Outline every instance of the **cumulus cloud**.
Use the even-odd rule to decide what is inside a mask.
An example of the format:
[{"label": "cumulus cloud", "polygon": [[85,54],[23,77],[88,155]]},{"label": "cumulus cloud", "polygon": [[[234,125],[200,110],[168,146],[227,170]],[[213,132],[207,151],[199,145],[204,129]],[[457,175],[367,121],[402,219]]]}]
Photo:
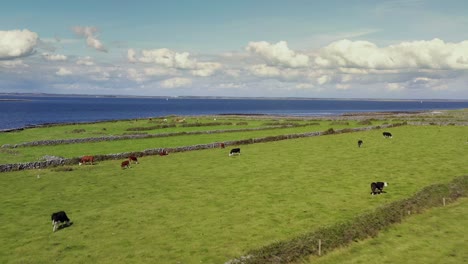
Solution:
[{"label": "cumulus cloud", "polygon": [[315,64],[320,67],[331,68],[337,68],[341,67],[346,68],[369,69],[404,69],[411,68],[434,69],[468,69],[468,41],[464,41],[457,43],[447,43],[439,39],[434,39],[429,41],[420,41],[406,42],[381,48],[373,43],[366,41],[358,41],[342,40],[334,42],[323,48],[315,59]]},{"label": "cumulus cloud", "polygon": [[184,78],[176,77],[175,78],[167,79],[163,81],[160,83],[161,87],[166,88],[174,88],[188,86],[192,84],[192,80],[188,78]]},{"label": "cumulus cloud", "polygon": [[133,63],[137,61],[136,57],[136,53],[134,49],[128,49],[127,53],[127,57],[128,61]]},{"label": "cumulus cloud", "polygon": [[59,54],[42,53],[42,57],[46,60],[51,61],[63,61],[67,60],[67,56]]},{"label": "cumulus cloud", "polygon": [[317,78],[317,83],[321,85],[322,85],[330,81],[331,80],[330,76],[326,75],[322,75],[324,76],[319,76],[321,77]]},{"label": "cumulus cloud", "polygon": [[181,70],[191,70],[191,75],[196,76],[205,77],[213,75],[214,73],[222,68],[222,66],[220,63],[212,62],[197,62],[197,59],[190,58],[190,54],[186,52],[179,53],[166,48],[160,48],[162,49],[142,50],[141,55],[138,59],[137,54],[134,49],[129,49],[127,52],[127,58],[129,62],[134,62],[153,63],[163,67]]},{"label": "cumulus cloud", "polygon": [[391,91],[400,91],[405,89],[405,88],[402,84],[398,83],[388,83],[387,85],[387,89]]},{"label": "cumulus cloud", "polygon": [[38,42],[38,34],[25,29],[23,30],[0,31],[0,59],[12,59],[16,58],[23,57],[30,55],[34,52],[34,48]]},{"label": "cumulus cloud", "polygon": [[263,64],[259,64],[261,65],[254,65],[249,67],[250,72],[254,75],[256,76],[263,77],[273,77],[280,76],[281,73],[279,69],[275,67],[270,66]]},{"label": "cumulus cloud", "polygon": [[86,56],[86,57],[79,58],[76,62],[77,65],[80,65],[91,66],[95,64],[93,60],[90,56]]},{"label": "cumulus cloud", "polygon": [[57,70],[56,75],[60,76],[64,76],[71,75],[72,73],[71,71],[63,67],[60,67],[58,71]]},{"label": "cumulus cloud", "polygon": [[73,27],[73,31],[74,31],[76,35],[86,38],[87,45],[99,51],[103,52],[107,52],[107,50],[98,38],[97,34],[98,32],[97,28],[95,27],[89,27],[75,26],[77,27]]},{"label": "cumulus cloud", "polygon": [[[161,49],[145,50],[140,51],[142,56],[138,60],[142,62],[149,63],[155,63],[166,67],[182,69],[194,69],[196,65],[196,61],[189,58],[189,52],[178,53],[166,48]],[[129,53],[130,59],[135,59],[134,51],[130,48]]]},{"label": "cumulus cloud", "polygon": [[210,62],[199,62],[201,63],[196,63],[196,69],[191,72],[194,76],[206,77],[211,76],[217,71],[222,68],[222,65],[220,63]]},{"label": "cumulus cloud", "polygon": [[298,53],[288,48],[287,42],[281,41],[275,44],[271,44],[265,41],[259,42],[250,42],[246,48],[246,50],[255,53],[259,55],[269,63],[269,64],[274,65],[294,68],[305,67],[309,66],[309,58],[307,55]]}]

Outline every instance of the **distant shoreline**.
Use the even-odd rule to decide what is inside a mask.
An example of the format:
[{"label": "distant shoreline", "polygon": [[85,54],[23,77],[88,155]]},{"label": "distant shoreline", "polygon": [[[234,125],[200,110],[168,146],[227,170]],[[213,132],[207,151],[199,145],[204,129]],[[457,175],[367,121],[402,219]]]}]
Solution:
[{"label": "distant shoreline", "polygon": [[[101,95],[79,94],[59,94],[37,93],[0,93],[0,96],[36,97],[68,97],[91,98],[137,98],[142,99],[146,98],[151,99],[164,99],[168,100],[187,99],[210,99],[221,100],[225,99],[240,100],[324,100],[347,101],[377,101],[386,102],[384,101],[393,102],[419,102],[429,101],[432,102],[468,102],[468,99],[420,99],[416,98],[412,99],[402,99],[380,98],[326,98],[304,97],[254,97],[208,96],[144,96],[122,95]],[[23,100],[21,99],[0,99],[0,101],[9,100]]]}]

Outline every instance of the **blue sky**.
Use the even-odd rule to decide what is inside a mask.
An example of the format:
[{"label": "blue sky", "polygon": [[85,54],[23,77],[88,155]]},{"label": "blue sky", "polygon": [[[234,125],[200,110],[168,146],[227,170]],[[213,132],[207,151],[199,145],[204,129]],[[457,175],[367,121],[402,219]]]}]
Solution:
[{"label": "blue sky", "polygon": [[387,1],[136,1],[9,1],[0,6],[0,92],[25,92],[175,96],[181,95],[346,98],[417,98],[468,99],[468,2],[462,1],[397,0]]}]

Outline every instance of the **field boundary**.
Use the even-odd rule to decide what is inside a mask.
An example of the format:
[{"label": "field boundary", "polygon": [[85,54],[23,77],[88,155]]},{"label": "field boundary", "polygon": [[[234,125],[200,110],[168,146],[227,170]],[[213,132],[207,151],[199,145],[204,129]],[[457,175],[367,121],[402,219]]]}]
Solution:
[{"label": "field boundary", "polygon": [[389,203],[377,208],[370,212],[360,215],[349,221],[338,223],[332,226],[319,228],[318,230],[305,234],[287,241],[281,241],[250,252],[246,255],[225,262],[225,264],[285,263],[290,263],[312,255],[320,256],[330,252],[338,248],[346,246],[356,241],[374,237],[383,229],[393,224],[399,223],[405,218],[413,214],[422,213],[424,210],[436,207],[444,206],[455,201],[461,197],[466,197],[468,194],[468,175],[457,177],[450,182],[445,184],[436,184],[425,187],[420,191],[409,198]]},{"label": "field boundary", "polygon": [[[164,151],[171,153],[217,148],[222,146],[241,145],[278,141],[292,139],[325,135],[347,133],[364,131],[401,126],[407,124],[404,122],[402,123],[388,124],[384,125],[354,128],[347,128],[339,130],[334,130],[331,128],[325,131],[300,133],[266,137],[260,138],[253,138],[241,140],[210,143],[170,148],[156,148],[133,152],[127,152],[114,154],[98,155],[94,155],[94,161],[97,162],[106,160],[127,159],[130,155],[139,157],[155,155],[159,155]],[[44,169],[42,168],[70,165],[77,165],[80,161],[80,157],[70,158],[63,158],[57,157],[49,160],[23,163],[1,164],[0,167],[0,173],[14,171],[34,169]]]}]

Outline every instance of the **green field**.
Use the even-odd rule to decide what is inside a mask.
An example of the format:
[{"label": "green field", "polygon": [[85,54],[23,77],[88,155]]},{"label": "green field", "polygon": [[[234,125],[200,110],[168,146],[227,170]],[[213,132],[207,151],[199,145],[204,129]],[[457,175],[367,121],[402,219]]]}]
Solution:
[{"label": "green field", "polygon": [[329,264],[336,263],[367,263],[370,261],[376,261],[379,263],[404,263],[427,264],[431,263],[436,264],[440,263],[451,264],[468,263],[468,219],[467,215],[468,199],[464,198],[454,204],[444,207],[433,209],[423,214],[410,218],[402,224],[389,228],[373,239],[359,242],[347,248],[335,251],[321,258],[315,257],[299,262],[304,264],[309,263]]},{"label": "green field", "polygon": [[[149,156],[140,158],[140,163],[125,171],[120,168],[120,161],[103,161],[91,166],[73,166],[71,171],[64,171],[57,168],[1,173],[0,199],[2,206],[0,213],[0,263],[222,263],[273,242],[289,239],[322,226],[330,225],[368,211],[381,205],[408,197],[428,185],[448,182],[457,176],[466,175],[467,128],[462,126],[404,126],[390,129],[395,136],[391,139],[383,139],[381,130],[323,136],[241,146],[241,156],[228,157],[229,149],[213,149],[171,154],[167,156]],[[320,121],[319,125],[246,132],[131,140],[80,144],[18,148],[0,154],[2,163],[12,160],[33,161],[44,155],[72,157],[88,154],[105,154],[161,147],[190,145],[265,136],[359,126],[352,120],[349,125],[331,126],[331,121]],[[76,128],[64,126],[21,131],[8,134],[8,140],[1,135],[2,144],[63,137],[59,133],[49,137],[41,129],[68,131]],[[72,226],[53,233],[49,214],[59,210],[65,210],[73,222]],[[369,185],[373,181],[389,181],[386,194],[371,197]],[[259,127],[266,121],[250,120],[248,126]],[[362,148],[357,148],[357,139],[365,140]],[[210,126],[196,129],[211,130],[215,128]],[[102,131],[98,124],[94,124],[96,131]],[[108,123],[106,131],[113,130]]]}]

